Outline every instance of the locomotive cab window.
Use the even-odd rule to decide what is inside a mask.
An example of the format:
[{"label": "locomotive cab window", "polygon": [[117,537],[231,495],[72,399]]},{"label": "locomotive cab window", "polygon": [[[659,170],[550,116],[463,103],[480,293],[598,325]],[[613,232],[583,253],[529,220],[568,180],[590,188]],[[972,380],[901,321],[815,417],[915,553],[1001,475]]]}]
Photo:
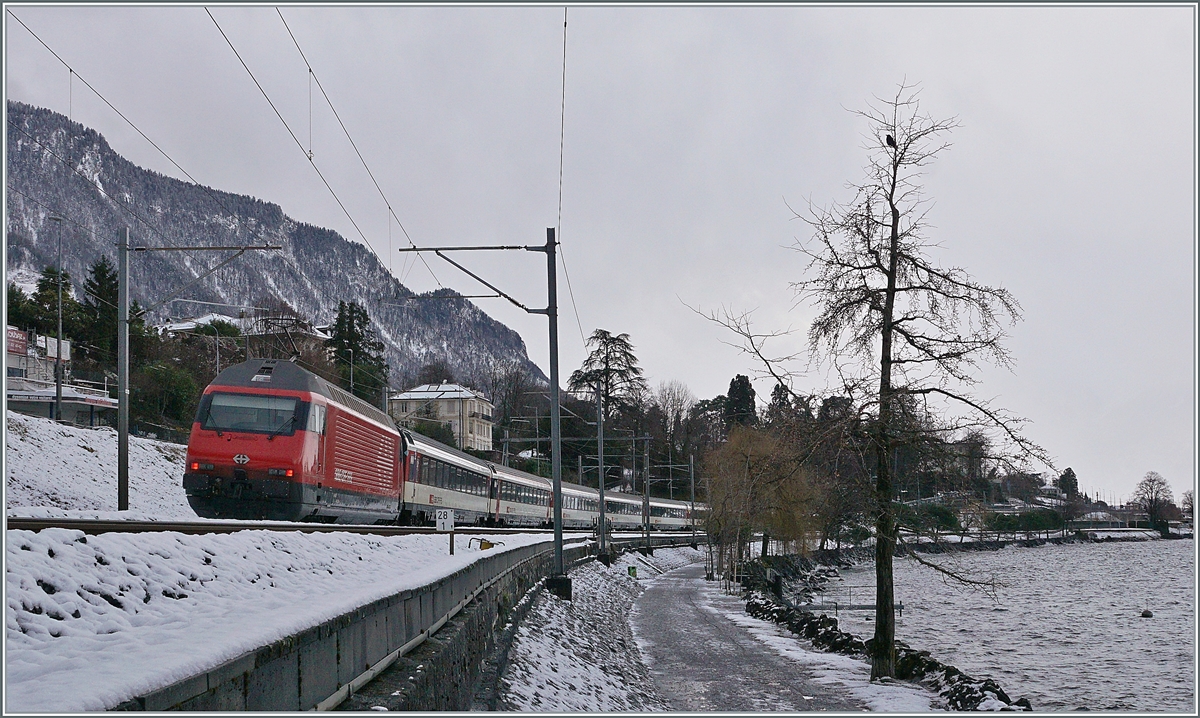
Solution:
[{"label": "locomotive cab window", "polygon": [[307,404],[293,397],[247,394],[237,394],[216,392],[204,396],[199,407],[197,420],[205,430],[263,433],[290,437],[308,421]]}]

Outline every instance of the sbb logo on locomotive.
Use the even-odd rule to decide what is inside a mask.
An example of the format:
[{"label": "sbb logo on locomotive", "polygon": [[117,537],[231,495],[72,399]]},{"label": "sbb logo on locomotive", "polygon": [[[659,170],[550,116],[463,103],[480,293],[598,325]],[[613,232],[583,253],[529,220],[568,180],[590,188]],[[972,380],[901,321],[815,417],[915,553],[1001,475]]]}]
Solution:
[{"label": "sbb logo on locomotive", "polygon": [[247,455],[243,454],[238,454],[233,457],[234,462],[240,465],[244,465],[248,463],[250,459]]}]

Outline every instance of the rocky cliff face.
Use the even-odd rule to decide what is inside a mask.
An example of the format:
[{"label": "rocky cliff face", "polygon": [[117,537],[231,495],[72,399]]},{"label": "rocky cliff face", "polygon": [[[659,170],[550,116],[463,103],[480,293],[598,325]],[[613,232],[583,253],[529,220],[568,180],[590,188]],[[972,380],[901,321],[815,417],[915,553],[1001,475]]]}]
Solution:
[{"label": "rocky cliff face", "polygon": [[[282,251],[248,252],[185,292],[188,299],[261,307],[283,301],[317,325],[333,321],[339,300],[356,301],[367,309],[391,367],[394,383],[434,360],[443,360],[461,380],[478,379],[496,362],[517,363],[544,381],[544,375],[528,358],[522,337],[464,299],[402,302],[413,294],[391,275],[369,249],[330,230],[291,220],[277,204],[180,181],[136,166],[115,152],[100,134],[49,110],[9,101],[7,141],[8,157],[7,274],[28,275],[56,262],[58,234],[49,214],[61,213],[64,267],[79,286],[91,264],[105,254],[116,264],[115,242],[119,231],[131,227],[131,244],[153,246],[223,246],[268,243],[282,245]],[[229,255],[225,253],[148,252],[131,255],[131,298],[148,306],[182,287]],[[165,319],[169,310],[163,308],[153,318]]]}]

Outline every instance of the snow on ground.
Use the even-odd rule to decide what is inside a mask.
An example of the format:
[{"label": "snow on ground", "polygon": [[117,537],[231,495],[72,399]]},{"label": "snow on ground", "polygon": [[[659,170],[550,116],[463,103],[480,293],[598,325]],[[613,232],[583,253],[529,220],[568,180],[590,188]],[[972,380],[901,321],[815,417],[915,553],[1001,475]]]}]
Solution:
[{"label": "snow on ground", "polygon": [[[8,530],[6,537],[6,711],[68,711],[105,710],[146,691],[162,687],[386,596],[432,582],[478,560],[481,551],[468,547],[469,536],[457,536],[455,556],[449,556],[446,535],[379,536],[251,530],[230,534],[186,535],[178,533],[85,535],[75,530],[50,529],[39,532]],[[548,541],[545,535],[507,534],[490,538],[504,542],[505,549]]]},{"label": "snow on ground", "polygon": [[[670,709],[656,693],[627,621],[633,602],[643,590],[642,582],[669,570],[704,559],[703,552],[688,548],[658,549],[648,558],[636,553],[623,554],[609,568],[595,560],[570,571],[573,593],[571,601],[563,601],[542,590],[517,630],[501,685],[501,706],[507,710],[558,712],[662,711]],[[638,578],[629,575],[629,567],[635,568]]]},{"label": "snow on ground", "polygon": [[854,696],[875,711],[918,713],[944,708],[944,704],[937,695],[916,684],[886,679],[872,683],[870,679],[870,664],[860,658],[818,650],[809,642],[775,623],[752,617],[745,613],[745,601],[739,597],[726,595],[720,587],[720,582],[706,582],[702,592],[714,612],[741,627],[757,640],[771,648],[785,658],[805,666],[814,676],[816,682],[839,688]]},{"label": "snow on ground", "polygon": [[197,519],[187,502],[182,485],[186,448],[181,445],[135,437],[130,437],[130,511],[117,513],[117,438],[115,430],[105,427],[92,429],[66,425],[9,411],[6,415],[6,466],[5,505],[9,516],[52,518]]}]

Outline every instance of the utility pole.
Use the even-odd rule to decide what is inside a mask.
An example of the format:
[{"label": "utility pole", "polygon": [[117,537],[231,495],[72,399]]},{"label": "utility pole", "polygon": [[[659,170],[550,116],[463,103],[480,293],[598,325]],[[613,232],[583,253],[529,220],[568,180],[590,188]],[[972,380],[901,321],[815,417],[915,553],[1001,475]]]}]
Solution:
[{"label": "utility pole", "polygon": [[645,441],[644,449],[643,468],[643,531],[646,547],[649,548],[650,544],[650,535],[649,531],[650,523],[649,489],[650,483],[650,461],[649,457],[650,445],[650,440],[648,436]]},{"label": "utility pole", "polygon": [[[571,600],[571,579],[565,575],[562,544],[561,477],[561,423],[558,348],[558,327],[555,230],[552,226],[546,230],[547,239],[545,245],[483,246],[425,248],[412,247],[398,248],[402,252],[433,252],[446,261],[486,286],[500,296],[528,313],[547,315],[549,327],[549,342],[552,466],[554,534],[554,575],[547,578],[546,585],[558,597]],[[548,303],[546,309],[531,309],[443,253],[453,251],[476,251],[480,250],[520,250],[546,253]]]},{"label": "utility pole", "polygon": [[556,595],[569,600],[571,596],[571,581],[565,574],[562,543],[561,445],[561,424],[558,349],[556,266],[556,244],[554,228],[547,228],[547,240],[544,250],[547,258],[548,302],[546,312],[549,322],[549,347],[551,398],[552,470],[553,494],[554,542],[554,576],[547,580],[547,585]]},{"label": "utility pole", "polygon": [[129,228],[123,230],[118,243],[118,511],[128,510],[128,438],[130,403],[129,380],[129,272],[128,268]]},{"label": "utility pole", "polygon": [[57,250],[57,323],[55,369],[55,421],[62,422],[61,408],[62,402],[62,304],[62,244],[61,229],[62,217],[53,214],[48,218],[57,224],[58,245]]},{"label": "utility pole", "polygon": [[249,246],[129,247],[129,230],[127,226],[118,237],[118,254],[118,511],[128,510],[129,501],[128,430],[130,405],[129,376],[129,277],[128,254],[131,249],[138,252],[155,251],[216,251],[237,250],[233,254],[161,300],[144,308],[141,312],[145,314],[165,304],[228,264],[248,250],[277,250],[283,247],[269,245]]},{"label": "utility pole", "polygon": [[691,527],[692,539],[694,545],[696,532],[695,521],[695,488],[694,465],[694,455],[689,454],[689,469],[690,491],[690,510],[689,514]]},{"label": "utility pole", "polygon": [[599,509],[599,551],[602,557],[607,555],[606,536],[605,468],[604,460],[603,407],[603,395],[600,383],[598,381],[596,391],[597,421],[598,465]]}]

